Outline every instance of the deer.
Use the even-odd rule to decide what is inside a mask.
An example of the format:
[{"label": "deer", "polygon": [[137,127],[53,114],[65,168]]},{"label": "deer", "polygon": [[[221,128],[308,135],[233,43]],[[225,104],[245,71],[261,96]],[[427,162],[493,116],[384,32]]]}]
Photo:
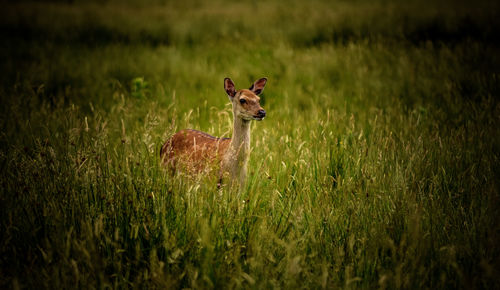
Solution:
[{"label": "deer", "polygon": [[241,188],[245,183],[247,172],[247,165],[250,153],[250,126],[252,120],[261,121],[266,117],[266,111],[260,106],[260,98],[268,79],[264,77],[254,82],[249,89],[236,90],[234,82],[229,78],[224,78],[224,89],[232,104],[233,120],[233,133],[232,138],[223,138],[215,137],[201,131],[190,129],[184,129],[176,133],[165,142],[161,148],[160,157],[162,164],[167,165],[174,172],[182,167],[187,171],[198,173],[218,167],[218,180],[217,189],[221,188],[224,179],[228,176],[231,184],[238,184]]}]

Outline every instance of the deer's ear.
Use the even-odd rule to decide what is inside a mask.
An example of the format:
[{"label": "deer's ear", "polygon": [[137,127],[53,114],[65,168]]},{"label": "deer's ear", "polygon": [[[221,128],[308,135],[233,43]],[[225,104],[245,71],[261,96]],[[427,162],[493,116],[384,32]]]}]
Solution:
[{"label": "deer's ear", "polygon": [[256,95],[260,95],[263,91],[267,81],[267,78],[264,77],[256,81],[255,82],[249,89],[249,90],[253,91]]},{"label": "deer's ear", "polygon": [[226,92],[230,99],[231,101],[234,96],[235,96],[236,92],[234,82],[229,78],[225,78],[224,81],[224,88]]}]

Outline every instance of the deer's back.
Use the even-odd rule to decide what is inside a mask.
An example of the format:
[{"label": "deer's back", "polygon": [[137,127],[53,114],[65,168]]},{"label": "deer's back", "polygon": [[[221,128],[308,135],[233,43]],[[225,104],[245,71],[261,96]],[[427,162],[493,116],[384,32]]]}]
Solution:
[{"label": "deer's back", "polygon": [[197,130],[187,129],[178,132],[165,142],[161,150],[161,159],[164,164],[167,164],[175,168],[181,164],[197,171],[201,170],[209,166],[215,166],[219,164],[228,148],[231,140],[230,138],[218,138]]}]

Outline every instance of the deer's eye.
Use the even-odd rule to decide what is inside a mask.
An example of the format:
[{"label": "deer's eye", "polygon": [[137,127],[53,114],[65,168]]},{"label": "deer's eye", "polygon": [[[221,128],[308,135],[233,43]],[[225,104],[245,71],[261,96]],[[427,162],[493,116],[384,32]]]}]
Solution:
[{"label": "deer's eye", "polygon": [[248,102],[246,100],[242,98],[242,99],[239,100],[241,104],[244,104]]}]

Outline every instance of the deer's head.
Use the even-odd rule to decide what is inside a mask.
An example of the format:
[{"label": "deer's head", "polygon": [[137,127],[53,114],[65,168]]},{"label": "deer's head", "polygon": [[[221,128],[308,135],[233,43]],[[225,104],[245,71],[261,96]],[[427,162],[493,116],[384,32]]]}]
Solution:
[{"label": "deer's head", "polygon": [[258,80],[248,89],[235,90],[235,86],[233,82],[230,78],[224,78],[224,87],[227,94],[229,98],[232,103],[234,115],[235,119],[237,117],[247,121],[253,120],[262,121],[266,115],[265,111],[260,105],[260,98],[259,96],[263,91],[267,81],[267,78],[262,78]]}]

